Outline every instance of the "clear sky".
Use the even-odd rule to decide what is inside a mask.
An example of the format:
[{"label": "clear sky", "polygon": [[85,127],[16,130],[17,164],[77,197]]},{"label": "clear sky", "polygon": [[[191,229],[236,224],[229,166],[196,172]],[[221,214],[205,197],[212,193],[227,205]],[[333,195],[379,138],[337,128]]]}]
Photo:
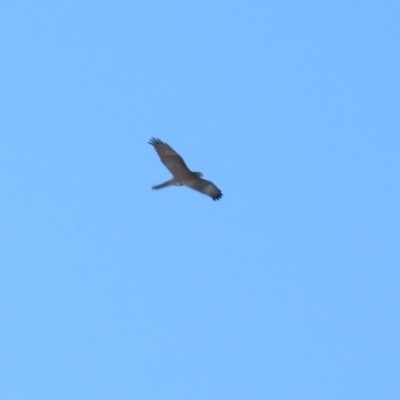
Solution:
[{"label": "clear sky", "polygon": [[[7,400],[85,400],[89,399],[186,400],[275,400],[400,399],[400,1],[26,1],[14,0],[0,5],[0,184],[0,398]],[[150,187],[171,177],[147,141],[154,135],[181,153],[189,167],[216,183],[225,195],[219,202],[182,186],[155,191]]]}]

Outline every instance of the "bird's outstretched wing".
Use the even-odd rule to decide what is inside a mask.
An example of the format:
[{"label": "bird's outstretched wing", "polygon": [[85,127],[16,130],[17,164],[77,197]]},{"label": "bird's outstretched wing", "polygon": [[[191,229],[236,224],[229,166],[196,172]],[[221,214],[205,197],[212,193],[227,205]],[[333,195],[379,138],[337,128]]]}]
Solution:
[{"label": "bird's outstretched wing", "polygon": [[187,186],[204,194],[210,196],[215,202],[215,200],[219,200],[223,195],[221,191],[216,185],[209,181],[200,178],[196,178],[184,183],[186,187]]},{"label": "bird's outstretched wing", "polygon": [[150,138],[149,143],[154,147],[160,158],[162,162],[168,169],[174,177],[179,178],[183,175],[190,173],[189,169],[186,165],[182,157],[174,150],[167,144],[156,138]]}]

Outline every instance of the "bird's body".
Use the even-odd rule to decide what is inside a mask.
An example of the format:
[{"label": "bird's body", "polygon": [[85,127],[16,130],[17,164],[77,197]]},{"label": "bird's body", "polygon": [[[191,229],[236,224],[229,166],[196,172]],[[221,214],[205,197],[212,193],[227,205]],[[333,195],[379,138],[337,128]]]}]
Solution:
[{"label": "bird's body", "polygon": [[202,179],[202,173],[198,172],[194,172],[189,169],[185,163],[182,157],[167,144],[156,138],[152,138],[149,142],[155,149],[163,163],[172,174],[173,178],[161,184],[153,186],[153,189],[159,189],[174,185],[181,186],[183,185],[198,191],[209,196],[214,200],[218,200],[222,197],[222,193],[212,182]]}]

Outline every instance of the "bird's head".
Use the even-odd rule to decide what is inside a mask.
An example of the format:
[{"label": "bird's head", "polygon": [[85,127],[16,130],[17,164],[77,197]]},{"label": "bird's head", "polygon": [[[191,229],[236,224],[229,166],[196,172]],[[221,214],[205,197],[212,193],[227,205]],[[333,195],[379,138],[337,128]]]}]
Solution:
[{"label": "bird's head", "polygon": [[203,177],[203,174],[200,172],[194,172],[195,175],[199,178]]}]

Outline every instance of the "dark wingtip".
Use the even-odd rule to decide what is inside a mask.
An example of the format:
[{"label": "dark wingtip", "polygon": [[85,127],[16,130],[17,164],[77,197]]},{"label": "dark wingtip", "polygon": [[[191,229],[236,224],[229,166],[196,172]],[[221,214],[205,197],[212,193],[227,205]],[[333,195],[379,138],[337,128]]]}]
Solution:
[{"label": "dark wingtip", "polygon": [[212,196],[213,201],[219,200],[221,199],[223,195],[221,191],[220,193],[213,197]]},{"label": "dark wingtip", "polygon": [[149,141],[148,143],[151,145],[155,146],[157,144],[164,144],[160,139],[152,137]]}]

